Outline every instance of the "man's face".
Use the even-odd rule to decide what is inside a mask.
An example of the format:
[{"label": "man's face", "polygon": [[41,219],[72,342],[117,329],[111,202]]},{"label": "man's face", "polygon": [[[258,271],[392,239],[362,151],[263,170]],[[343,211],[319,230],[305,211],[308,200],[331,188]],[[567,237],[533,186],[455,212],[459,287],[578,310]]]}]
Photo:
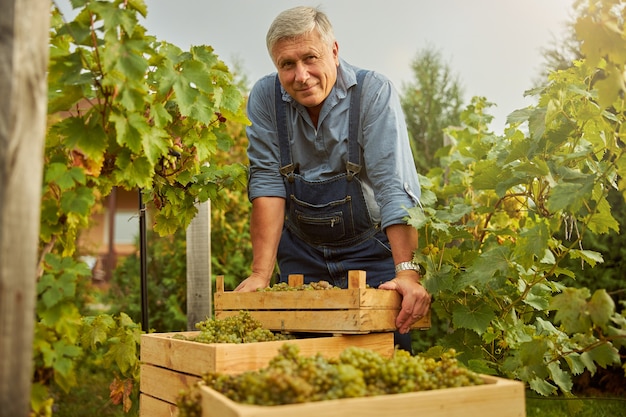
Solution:
[{"label": "man's face", "polygon": [[335,41],[331,47],[322,41],[317,31],[317,30],[295,39],[285,39],[276,43],[272,51],[272,55],[282,87],[299,103],[310,108],[320,107],[332,89],[336,81],[339,62],[338,57],[338,45]]}]

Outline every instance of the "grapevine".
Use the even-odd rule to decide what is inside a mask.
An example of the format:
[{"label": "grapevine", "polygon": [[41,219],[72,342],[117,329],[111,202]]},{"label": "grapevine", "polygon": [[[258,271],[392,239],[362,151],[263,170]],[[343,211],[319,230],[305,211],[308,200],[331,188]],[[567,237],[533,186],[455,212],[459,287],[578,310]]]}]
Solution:
[{"label": "grapevine", "polygon": [[257,320],[247,311],[240,311],[238,315],[227,317],[223,319],[212,318],[208,318],[203,321],[196,323],[195,327],[200,331],[197,335],[189,336],[177,335],[173,338],[188,340],[203,343],[250,343],[293,339],[293,336],[280,333],[275,333],[267,329],[263,328],[261,323]]},{"label": "grapevine", "polygon": [[403,393],[484,384],[480,376],[459,364],[454,349],[443,353],[440,360],[419,356],[411,356],[408,352],[397,350],[392,358],[388,358],[372,350],[359,347],[348,347],[336,359],[328,359],[319,354],[305,357],[299,354],[299,346],[286,342],[276,355],[265,368],[236,375],[212,372],[204,375],[203,380],[211,388],[240,403],[269,406],[338,399]]}]

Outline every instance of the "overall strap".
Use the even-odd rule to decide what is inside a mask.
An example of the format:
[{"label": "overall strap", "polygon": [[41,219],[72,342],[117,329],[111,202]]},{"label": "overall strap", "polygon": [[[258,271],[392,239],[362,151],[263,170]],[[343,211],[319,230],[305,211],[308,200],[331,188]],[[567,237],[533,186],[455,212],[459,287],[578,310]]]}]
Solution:
[{"label": "overall strap", "polygon": [[277,121],[277,131],[279,142],[279,148],[281,161],[280,166],[280,173],[291,179],[294,171],[294,166],[292,162],[289,144],[289,139],[287,125],[286,110],[286,106],[282,99],[282,94],[281,87],[278,75],[275,76],[275,109]]},{"label": "overall strap", "polygon": [[360,125],[360,111],[361,91],[364,79],[367,73],[366,69],[357,71],[357,83],[354,90],[351,95],[350,105],[349,128],[348,144],[349,148],[348,154],[348,158],[346,166],[347,170],[347,179],[350,180],[361,171],[361,167],[360,154],[359,150],[358,137]]}]

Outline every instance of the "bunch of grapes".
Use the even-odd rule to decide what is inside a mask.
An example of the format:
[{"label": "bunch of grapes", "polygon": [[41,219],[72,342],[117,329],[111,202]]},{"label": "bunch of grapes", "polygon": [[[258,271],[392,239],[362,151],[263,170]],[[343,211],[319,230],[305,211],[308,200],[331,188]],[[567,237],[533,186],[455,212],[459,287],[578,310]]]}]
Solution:
[{"label": "bunch of grapes", "polygon": [[176,404],[178,408],[178,417],[202,417],[202,410],[200,394],[196,391],[192,391],[182,390],[177,397]]},{"label": "bunch of grapes", "polygon": [[382,395],[430,390],[475,385],[479,385],[484,382],[479,375],[460,365],[456,357],[456,353],[453,349],[443,352],[439,360],[423,356],[412,356],[406,351],[398,349],[392,359],[381,358],[377,353],[358,348],[349,347],[341,354],[340,359],[343,363],[348,363],[363,370],[370,395]]},{"label": "bunch of grapes", "polygon": [[327,281],[321,280],[322,281],[313,282],[306,284],[291,286],[285,282],[279,282],[271,286],[257,289],[257,291],[262,292],[285,291],[299,291],[316,290],[320,290],[341,289],[340,287],[334,286]]},{"label": "bunch of grapes", "polygon": [[294,336],[279,333],[275,333],[267,329],[264,329],[259,321],[252,317],[248,311],[240,311],[238,315],[227,317],[223,319],[209,318],[203,321],[196,323],[195,327],[200,331],[197,335],[187,337],[179,336],[189,340],[204,343],[249,343],[293,339]]},{"label": "bunch of grapes", "polygon": [[440,360],[418,356],[412,356],[406,351],[398,350],[392,358],[387,358],[372,350],[358,347],[348,347],[336,359],[326,359],[320,354],[310,357],[300,356],[297,345],[285,343],[277,354],[265,368],[236,375],[213,373],[207,374],[203,378],[207,385],[237,402],[248,404],[265,405],[278,405],[346,398],[392,394],[482,384],[483,380],[479,375],[458,364],[454,350],[445,351]]}]

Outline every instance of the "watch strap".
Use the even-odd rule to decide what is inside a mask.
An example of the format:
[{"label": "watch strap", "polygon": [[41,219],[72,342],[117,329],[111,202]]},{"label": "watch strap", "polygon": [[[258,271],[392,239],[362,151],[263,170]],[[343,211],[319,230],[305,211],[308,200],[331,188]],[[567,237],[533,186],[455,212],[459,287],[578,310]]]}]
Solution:
[{"label": "watch strap", "polygon": [[405,262],[402,262],[396,265],[395,268],[395,272],[397,273],[401,271],[408,270],[413,270],[419,273],[421,272],[420,266],[416,263],[409,261]]}]

